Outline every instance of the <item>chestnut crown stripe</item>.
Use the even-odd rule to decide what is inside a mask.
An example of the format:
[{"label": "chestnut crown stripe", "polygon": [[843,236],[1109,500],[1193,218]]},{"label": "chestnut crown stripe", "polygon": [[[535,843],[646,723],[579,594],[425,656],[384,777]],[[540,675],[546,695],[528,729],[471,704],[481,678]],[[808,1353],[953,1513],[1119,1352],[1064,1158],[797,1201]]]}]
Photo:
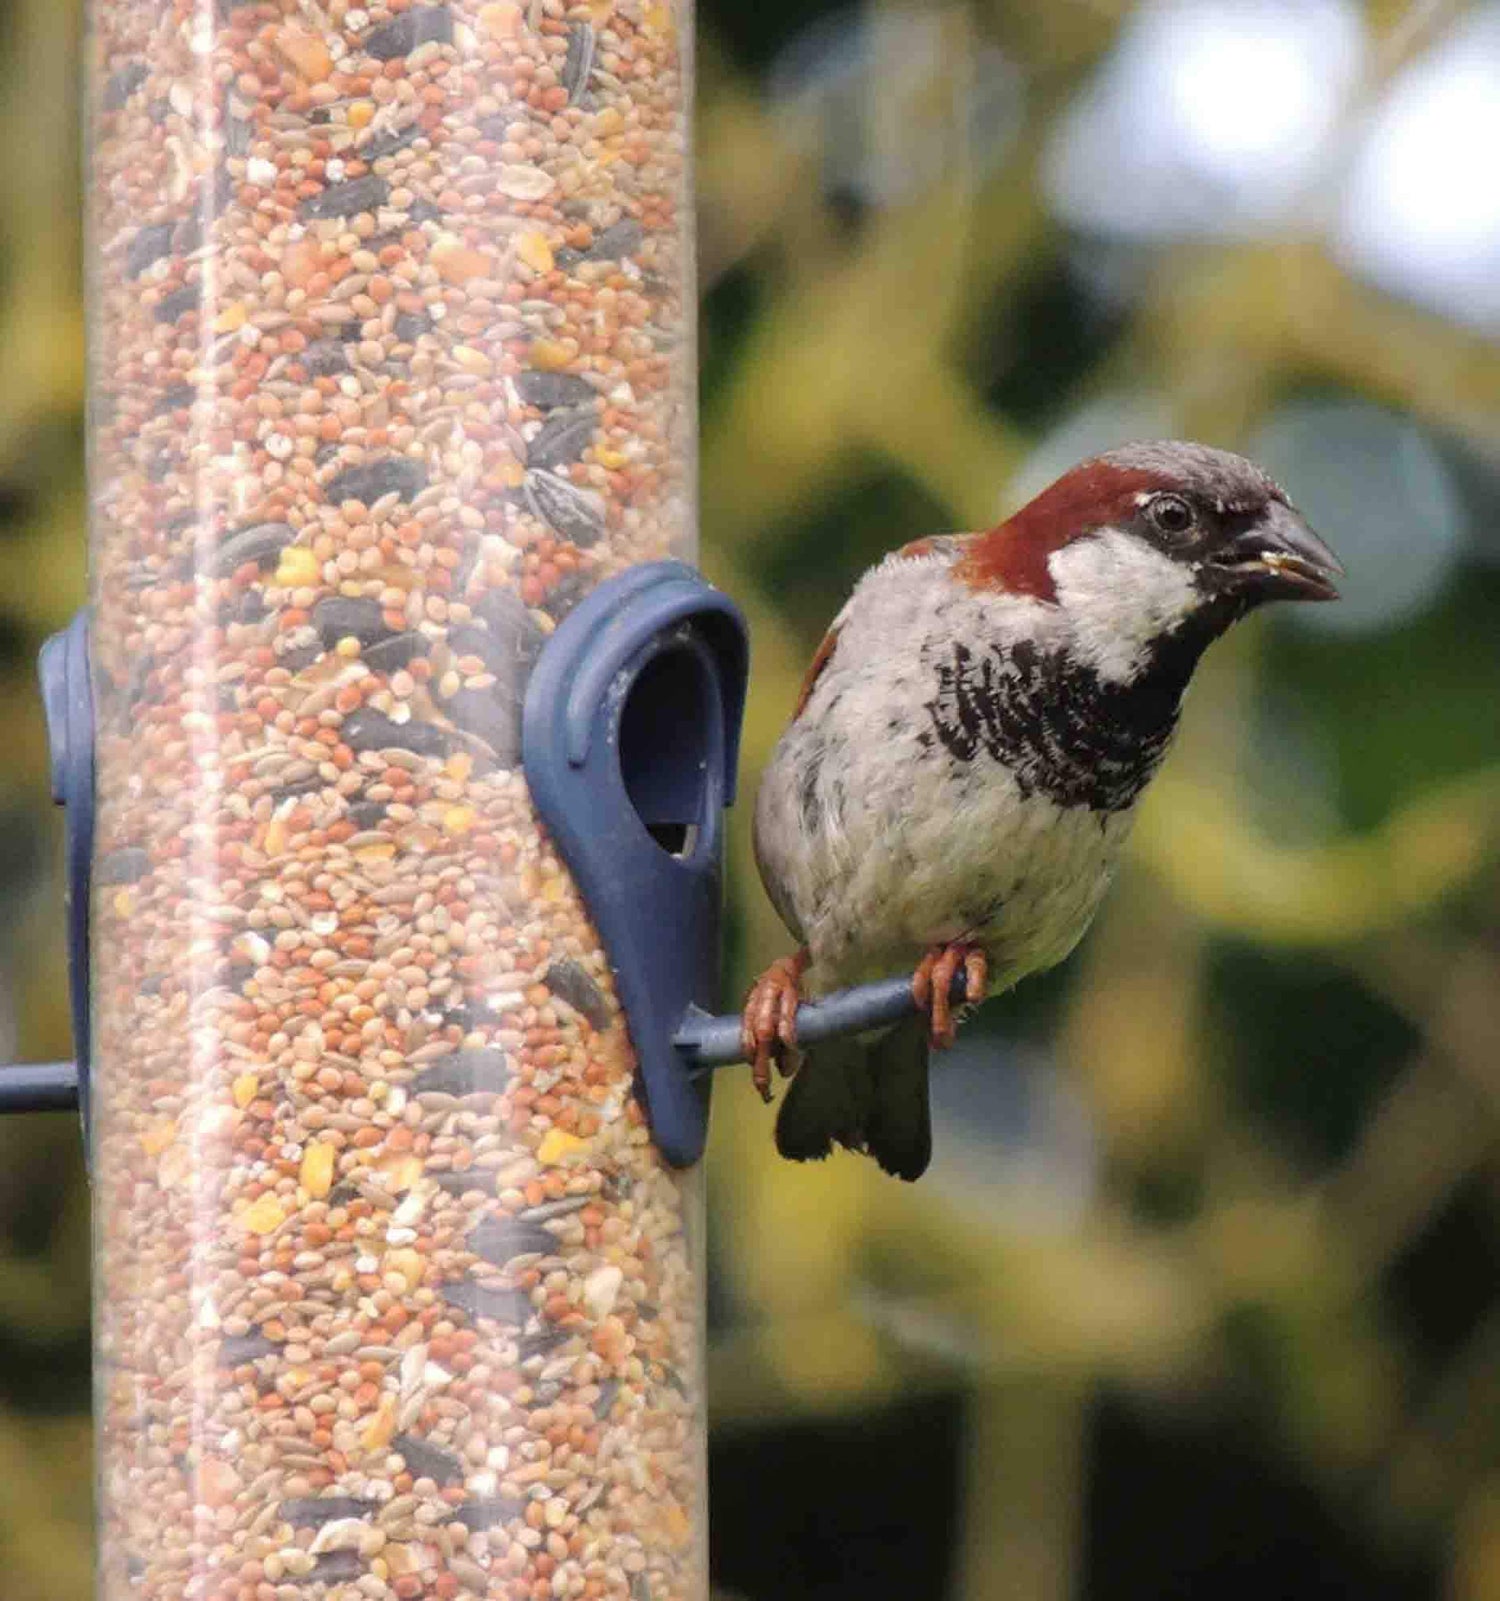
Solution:
[{"label": "chestnut crown stripe", "polygon": [[1065,475],[1003,523],[975,537],[955,569],[957,576],[974,587],[1030,596],[1052,604],[1058,599],[1048,557],[1074,540],[1104,526],[1125,526],[1135,516],[1140,495],[1175,487],[1155,471],[1116,465],[1103,458],[1087,462]]}]

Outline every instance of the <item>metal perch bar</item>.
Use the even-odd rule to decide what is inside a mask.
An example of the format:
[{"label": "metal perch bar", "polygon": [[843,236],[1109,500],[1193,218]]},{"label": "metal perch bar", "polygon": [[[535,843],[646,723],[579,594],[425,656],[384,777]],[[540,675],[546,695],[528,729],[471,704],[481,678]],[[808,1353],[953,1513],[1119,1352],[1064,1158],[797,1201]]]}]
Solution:
[{"label": "metal perch bar", "polygon": [[0,1070],[0,1114],[47,1111],[77,1111],[79,1102],[79,1083],[76,1063],[69,1061],[14,1064]]},{"label": "metal perch bar", "polygon": [[[916,1011],[909,975],[845,989],[800,1006],[797,1019],[798,1040],[806,1045],[895,1023]],[[78,1071],[74,1062],[19,1063],[0,1070],[0,1114],[78,1109]],[[745,1061],[740,1042],[740,1014],[713,1015],[690,1007],[674,1037],[675,1047],[691,1077]],[[965,992],[964,974],[956,974],[951,997],[955,1006],[963,1004]]]},{"label": "metal perch bar", "polygon": [[[800,1043],[810,1044],[899,1022],[916,1011],[910,974],[837,991],[825,997],[804,1003],[797,1012],[797,1036]],[[714,1069],[744,1061],[740,1038],[741,1022],[739,1014],[713,1016],[690,1007],[673,1041],[691,1076],[699,1076]],[[964,1003],[966,988],[965,976],[961,970],[955,977],[950,995],[956,1007]]]}]

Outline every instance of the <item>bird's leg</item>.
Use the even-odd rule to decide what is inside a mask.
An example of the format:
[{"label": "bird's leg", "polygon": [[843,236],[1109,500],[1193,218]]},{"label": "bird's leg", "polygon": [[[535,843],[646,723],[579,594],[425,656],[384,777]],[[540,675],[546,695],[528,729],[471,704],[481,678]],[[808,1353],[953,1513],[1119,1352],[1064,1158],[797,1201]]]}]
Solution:
[{"label": "bird's leg", "polygon": [[956,1021],[952,1012],[951,994],[954,978],[961,969],[965,976],[964,1003],[975,1006],[985,999],[988,980],[988,960],[982,948],[960,941],[932,947],[922,958],[913,973],[912,992],[918,1009],[928,1013],[930,1020],[930,1043],[936,1049],[950,1048],[956,1037]]},{"label": "bird's leg", "polygon": [[770,1066],[773,1059],[784,1075],[789,1071],[786,1061],[787,1052],[796,1044],[796,1014],[801,1001],[800,982],[809,962],[809,954],[805,947],[791,955],[779,958],[756,980],[747,993],[742,1014],[741,1043],[745,1059],[752,1064],[752,1079],[763,1100],[770,1101]]}]

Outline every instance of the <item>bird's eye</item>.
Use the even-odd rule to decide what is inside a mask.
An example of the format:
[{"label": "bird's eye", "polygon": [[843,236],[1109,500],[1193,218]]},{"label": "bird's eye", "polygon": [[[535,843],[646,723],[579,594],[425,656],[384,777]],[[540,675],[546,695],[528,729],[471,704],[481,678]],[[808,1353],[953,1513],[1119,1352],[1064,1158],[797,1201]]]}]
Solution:
[{"label": "bird's eye", "polygon": [[1165,494],[1153,500],[1149,508],[1152,521],[1163,533],[1174,536],[1180,536],[1192,528],[1195,518],[1192,508],[1186,500],[1177,495]]}]

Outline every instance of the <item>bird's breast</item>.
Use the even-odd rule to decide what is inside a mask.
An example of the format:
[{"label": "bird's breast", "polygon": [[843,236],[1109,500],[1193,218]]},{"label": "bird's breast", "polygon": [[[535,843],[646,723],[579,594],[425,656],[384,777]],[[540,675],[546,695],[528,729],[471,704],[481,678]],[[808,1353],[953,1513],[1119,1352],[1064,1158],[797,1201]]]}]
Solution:
[{"label": "bird's breast", "polygon": [[923,737],[960,764],[993,763],[1006,767],[1024,797],[1034,794],[1062,806],[1102,813],[1121,812],[1132,806],[1158,767],[1175,729],[1183,687],[1148,672],[1129,682],[1109,681],[1059,648],[1047,649],[1024,639],[978,645],[955,640],[934,651],[929,665],[931,693],[925,703]]}]

